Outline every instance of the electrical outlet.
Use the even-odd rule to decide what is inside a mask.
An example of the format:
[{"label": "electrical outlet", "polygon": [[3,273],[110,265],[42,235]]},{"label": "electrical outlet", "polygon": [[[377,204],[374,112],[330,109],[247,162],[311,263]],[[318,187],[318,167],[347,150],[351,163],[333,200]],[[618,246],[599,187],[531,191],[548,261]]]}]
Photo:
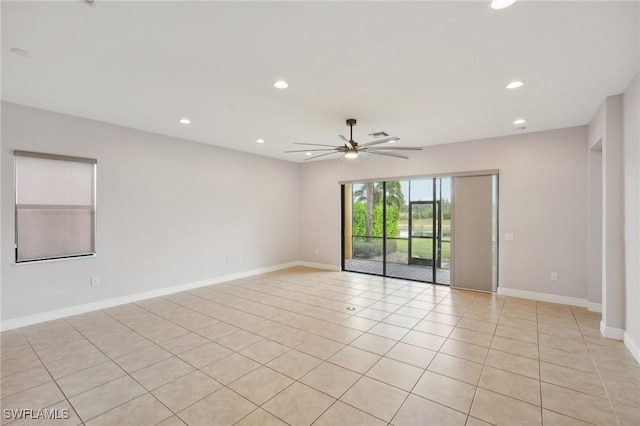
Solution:
[{"label": "electrical outlet", "polygon": [[557,281],[558,279],[558,274],[556,272],[552,272],[551,275],[551,280],[553,281]]},{"label": "electrical outlet", "polygon": [[91,277],[91,286],[98,286],[100,283],[100,278],[98,277]]}]

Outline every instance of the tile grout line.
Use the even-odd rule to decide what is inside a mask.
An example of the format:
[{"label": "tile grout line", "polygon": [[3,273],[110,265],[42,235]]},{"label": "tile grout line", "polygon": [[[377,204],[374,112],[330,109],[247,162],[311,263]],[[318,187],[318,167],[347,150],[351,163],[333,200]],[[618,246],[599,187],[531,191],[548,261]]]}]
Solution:
[{"label": "tile grout line", "polygon": [[538,381],[540,400],[540,418],[542,426],[544,426],[544,405],[542,389],[542,363],[540,351],[541,340],[540,339],[540,333],[538,311],[538,303],[536,300],[535,304],[536,310],[536,334],[537,338],[538,360]]},{"label": "tile grout line", "polygon": [[[329,308],[325,308],[324,306],[316,305],[311,303],[301,302],[298,300],[285,297],[281,295],[276,295],[276,296],[289,301],[300,303],[308,304],[308,305],[330,310],[341,313],[343,312]],[[252,301],[258,303],[254,300],[247,297],[238,296],[232,293],[228,293],[221,289],[216,290],[222,293]],[[251,289],[250,291],[257,293],[266,294],[272,296],[274,294],[267,292],[263,292],[256,290]],[[269,284],[261,284],[267,286],[272,287],[278,290],[283,290],[276,286],[272,286]],[[334,302],[337,300],[325,298],[328,301]],[[371,290],[369,290],[359,293],[362,294],[367,292]],[[295,292],[294,290],[285,290],[283,291],[288,291]],[[304,294],[306,293],[299,292],[299,294]],[[323,298],[320,296],[314,296],[316,297]],[[346,302],[339,302],[341,303],[347,303]],[[233,283],[229,285],[234,285]],[[358,295],[353,297],[358,297]],[[243,287],[239,287],[243,289]]]},{"label": "tile grout line", "polygon": [[[40,362],[42,366],[47,372],[51,378],[51,379],[62,395],[69,406],[74,412],[83,425],[85,422],[80,416],[76,409],[70,401],[70,400],[60,387],[56,379],[54,378],[49,369],[42,360],[40,356],[35,349],[28,338],[28,337],[23,335],[23,336]],[[42,385],[37,385],[26,390],[32,389],[36,387]],[[16,420],[15,418],[12,422]]]},{"label": "tile grout line", "polygon": [[[220,320],[205,313],[197,311],[187,306],[172,301],[167,299],[167,301],[176,305],[213,319],[227,324],[254,334],[256,334],[248,330],[243,328],[227,322],[223,320]],[[235,309],[241,312],[256,316],[263,319],[263,320],[267,320],[272,321],[285,326],[291,327],[291,326],[287,324],[272,320],[271,318],[267,318],[257,315],[232,307],[232,309]],[[319,337],[326,338],[324,339],[332,340],[338,343],[343,344],[342,342],[329,338],[322,336],[316,335]],[[299,329],[295,327],[291,328],[312,334],[316,334],[303,329]],[[201,296],[195,295],[193,297],[198,297],[209,302],[212,302],[210,299],[205,298]],[[299,315],[305,315],[292,311],[286,311]],[[308,317],[318,321],[323,321],[317,318],[313,317]],[[333,323],[327,321],[324,321],[330,324],[335,325],[340,325]],[[282,310],[287,310],[280,308],[275,308]],[[172,320],[166,319],[170,322]],[[219,302],[213,302],[214,304]],[[192,331],[196,333],[198,331]],[[359,331],[354,329],[352,330]]]},{"label": "tile grout line", "polygon": [[[325,410],[325,412],[327,411],[334,405],[339,401],[354,408],[355,409],[364,412],[363,410],[348,403],[348,402],[341,400],[342,397],[346,394],[364,377],[366,377],[372,380],[374,380],[385,385],[393,387],[407,393],[407,394],[403,400],[403,401],[398,407],[393,416],[387,421],[370,413],[365,412],[367,414],[374,417],[379,419],[389,424],[393,419],[397,413],[401,408],[404,404],[409,395],[411,395],[411,391],[407,392],[406,390],[402,389],[388,383],[380,381],[372,377],[368,376],[367,377],[367,373],[380,361],[380,359],[384,358],[387,353],[388,353],[401,342],[401,339],[395,340],[397,339],[392,339],[396,341],[392,347],[391,347],[382,355],[375,354],[375,355],[381,357],[373,364],[363,373],[355,372],[355,371],[339,365],[335,364],[333,364],[339,366],[337,367],[345,368],[358,374],[360,374],[360,378],[357,380],[339,396],[333,404]],[[424,292],[420,292],[422,293],[419,293],[407,302],[406,301],[405,305],[400,305],[401,307],[404,306],[412,300],[415,300],[415,297],[416,297]],[[413,328],[410,328],[403,336],[403,339],[411,330],[412,332]],[[413,389],[417,384],[419,380],[420,379],[418,379],[412,388]],[[423,373],[421,374],[421,378],[422,376],[426,370],[426,369],[427,368],[423,369]],[[382,320],[376,322],[380,324],[384,321]],[[320,415],[314,422],[318,420],[322,415]],[[435,355],[429,363],[430,364],[433,360],[435,357]],[[366,350],[358,348],[355,348],[362,350],[366,351]],[[375,327],[376,326],[372,326],[370,329]],[[432,313],[432,310],[428,311]],[[367,351],[367,352],[372,353],[372,352]],[[380,336],[378,337],[382,337],[384,336]],[[329,361],[327,360],[327,362],[331,362]],[[427,315],[426,313],[425,316]],[[425,349],[427,348],[422,348]],[[402,361],[397,361],[400,362]],[[406,364],[409,365],[411,364]]]},{"label": "tile grout line", "polygon": [[[390,422],[392,421],[404,405],[408,399],[410,395],[415,395],[422,398],[421,396],[413,393],[413,391],[426,372],[429,371],[428,368],[436,357],[440,352],[440,350],[446,341],[447,340],[445,340],[438,350],[432,352],[436,352],[434,356],[426,367],[424,368],[422,373],[418,379],[407,393],[407,394],[403,400],[403,401],[398,407],[389,421]],[[436,401],[432,401],[427,398],[424,398],[434,403],[441,405],[450,409],[452,408],[450,407],[449,407]],[[439,306],[440,302],[433,308],[428,312],[433,312],[436,307]],[[395,347],[401,340],[398,340],[396,343],[387,353]],[[420,330],[415,330],[415,326],[410,330],[413,331],[418,331]],[[392,385],[384,382],[380,382],[392,386],[394,385]],[[448,295],[440,301],[442,302],[442,300],[446,299]],[[407,332],[403,338],[408,334]],[[372,366],[367,372],[372,368],[374,367]],[[403,388],[401,390],[406,392]],[[466,414],[468,418],[468,413],[466,413]],[[433,373],[438,374],[438,373],[433,372]],[[374,379],[375,381],[375,378],[371,378]],[[425,318],[427,314],[426,313]],[[475,295],[474,298],[475,300]],[[455,330],[455,325],[454,328]],[[431,333],[426,333],[429,334]],[[449,335],[451,334],[450,332]],[[441,337],[443,336],[438,336]]]},{"label": "tile grout line", "polygon": [[[505,302],[503,302],[500,308],[500,312],[498,315],[498,322],[495,327],[492,336],[482,367],[480,375],[478,382],[475,387],[475,391],[469,407],[467,422],[470,416],[471,418],[471,413],[476,397],[478,393],[479,389],[485,389],[480,387],[480,383],[484,374],[485,369],[488,365],[486,364],[494,337],[495,337],[495,333],[497,329],[502,312],[504,308]],[[477,418],[488,423],[491,423],[487,420]]]},{"label": "tile grout line", "polygon": [[[296,383],[300,383],[304,385],[305,386],[309,386],[299,381],[295,379],[294,378],[294,382],[289,385],[274,395],[262,404],[257,408],[249,413],[245,416],[242,418],[246,417],[259,408],[263,409],[262,406],[285,390],[291,386]],[[226,385],[223,384],[223,388],[224,387],[232,391],[248,401],[253,404],[256,405],[256,404],[249,400],[245,397],[243,395],[239,394],[236,392],[231,388]],[[246,373],[242,376],[235,379],[234,382],[241,379],[242,378],[248,375],[260,367],[256,367],[258,368],[251,370],[251,371]],[[271,368],[268,365],[260,363],[261,365],[267,368]],[[189,407],[195,404],[195,403],[190,405],[189,406],[184,408],[181,412],[185,410]],[[205,396],[205,397],[198,401],[196,403],[207,397],[211,395],[212,394]],[[218,361],[219,360],[216,360],[209,364],[206,365],[209,365]],[[327,410],[336,403],[335,402],[334,400],[334,402],[331,406],[327,408]],[[238,353],[238,354],[242,355],[240,352],[234,351],[234,353]],[[325,393],[314,388],[311,389],[313,389],[320,392]],[[274,415],[275,417],[280,419],[280,420],[284,421],[284,420]],[[327,360],[323,360],[323,362],[329,362],[328,359]],[[172,301],[170,301],[168,302],[174,303],[176,303]],[[295,350],[295,348],[291,349],[288,352],[291,350]],[[196,295],[195,295],[197,297],[201,297]],[[228,384],[232,384],[233,382],[232,382]],[[269,411],[269,413],[273,415],[273,413],[270,413]],[[238,422],[242,420],[241,418]],[[176,412],[175,415],[178,415]],[[281,343],[277,342],[275,343],[279,343],[279,344]],[[273,370],[275,371],[277,372],[277,370]],[[279,373],[279,372],[277,373],[281,374],[283,373]],[[335,400],[337,401],[339,400],[337,399]],[[305,331],[306,333],[306,330],[302,330]],[[281,356],[284,355],[283,353]],[[319,418],[322,414],[318,417]],[[183,305],[178,305],[181,306]],[[318,336],[321,337],[323,336]],[[346,390],[345,393],[347,392]]]},{"label": "tile grout line", "polygon": [[[148,389],[134,378],[132,377],[130,373],[123,369],[123,371],[144,389],[163,405],[167,408],[169,412],[182,420],[178,415],[178,413],[176,413],[168,407],[153,394],[152,391]],[[116,317],[107,312],[103,312],[107,315],[124,326],[128,328],[142,337],[148,340],[145,336],[136,331]],[[220,384],[222,387],[220,388],[226,388],[235,393],[237,393],[223,384],[219,382],[202,371],[194,366],[190,364],[194,369],[194,371],[198,371]],[[157,316],[164,319],[169,322],[180,327],[181,326],[161,316],[160,316],[153,312],[148,310],[142,306],[138,306],[139,308],[144,310],[148,312],[153,315]],[[219,391],[219,389],[205,396],[199,400],[181,410],[182,411],[198,402]],[[172,383],[174,381],[186,376],[187,375],[193,373],[190,372],[178,377],[166,384]],[[162,360],[155,363],[153,363],[140,369],[136,370],[137,371],[150,367],[165,360]],[[203,343],[205,344],[194,347],[180,353],[189,351],[193,349],[196,349],[209,343]],[[140,396],[135,398],[122,404],[117,407],[114,407],[107,411],[108,412],[118,407],[134,400]],[[117,364],[117,362],[113,359],[103,352],[106,357],[111,361]],[[161,348],[166,351],[161,345],[152,341],[151,342],[155,345]],[[179,354],[175,354],[169,351],[166,352],[172,353],[172,357],[179,358]],[[123,356],[137,352],[138,351],[134,351],[121,355]],[[222,359],[221,357],[220,359],[214,361],[206,365],[209,365]],[[79,330],[77,330],[84,338],[88,340]],[[210,341],[210,343],[216,343],[203,336],[201,336]],[[94,389],[105,384],[97,386],[91,389]],[[154,389],[158,389],[164,385],[164,384]],[[239,352],[232,350],[233,353],[239,353]],[[193,331],[189,330],[189,332],[196,333]],[[109,383],[114,380],[109,381],[105,383]],[[89,342],[95,346],[91,341]],[[135,302],[133,305],[137,305]],[[107,412],[99,414],[101,415]],[[165,419],[160,422],[167,420]],[[74,325],[70,324],[72,327]],[[101,349],[95,347],[99,350]],[[241,394],[240,396],[244,398]],[[167,302],[174,303],[169,301]],[[226,355],[228,356],[232,354]],[[167,359],[171,358],[171,357],[167,358]],[[83,393],[87,391],[81,392]],[[250,402],[252,401],[246,400]],[[139,350],[145,350],[144,349]]]},{"label": "tile grout line", "polygon": [[[612,410],[615,412],[612,401],[609,396],[596,364],[588,348],[584,341],[584,337],[581,333],[582,338],[582,342],[585,346],[595,370],[595,374],[593,373],[578,369],[572,367],[557,363],[551,360],[543,361],[540,358],[540,369],[542,362],[563,368],[569,369],[584,374],[597,375],[600,382],[607,396],[606,398],[576,389],[567,386],[563,384],[559,384],[546,381],[541,378],[539,382],[548,384],[591,397],[602,399],[609,400]],[[551,349],[557,350],[571,356],[575,355],[571,352],[568,352],[561,349],[546,345],[540,344],[537,346],[547,347]],[[559,414],[579,420],[584,421],[570,415],[552,410],[548,408],[544,408],[544,409],[555,412]],[[556,337],[563,337],[561,336],[539,332],[538,336],[541,334]],[[576,338],[571,340],[577,340]]]},{"label": "tile grout line", "polygon": [[[156,400],[161,404],[171,413],[173,413],[173,411],[157,398],[156,399],[155,395],[137,380],[127,371],[123,369],[109,356],[105,353],[91,341],[79,330],[72,324],[68,322],[68,324],[88,341],[99,351],[105,355],[108,359],[122,369],[126,373],[125,375],[129,377],[136,383]],[[82,419],[79,415],[77,416],[85,423],[107,413],[128,403],[144,395],[144,393],[141,395],[139,395],[123,403],[111,408],[106,411],[86,420]],[[110,383],[121,378],[120,377],[110,381],[94,387],[94,388],[84,391],[73,397],[78,396],[89,391],[97,388],[107,383]],[[110,316],[112,316],[107,313],[104,313]],[[161,421],[167,420],[165,418]],[[166,418],[170,418],[170,416]]]},{"label": "tile grout line", "polygon": [[[407,298],[405,292],[402,296],[398,296],[408,299],[403,304],[398,306],[393,312],[389,313],[386,317],[374,322],[377,323],[366,330],[363,330],[350,327],[347,325],[343,325],[344,321],[357,316],[357,313],[349,316],[345,319],[339,322],[335,322],[323,320],[316,317],[308,316],[312,321],[321,321],[329,323],[333,326],[337,326],[346,327],[347,329],[354,330],[359,333],[359,336],[345,344],[343,341],[336,341],[331,338],[324,337],[319,335],[312,331],[307,331],[309,330],[308,326],[306,329],[295,329],[305,333],[309,333],[312,335],[317,337],[334,341],[338,343],[344,347],[349,346],[355,348],[352,344],[366,333],[371,335],[383,338],[387,338],[387,337],[376,335],[378,334],[368,333],[374,327],[381,324],[385,324],[398,327],[398,325],[384,321],[391,315],[396,315],[397,309],[398,310],[402,308],[402,307],[406,307],[407,304],[415,300],[420,300],[415,298],[423,294],[426,290],[426,289],[419,293],[415,293],[412,298]],[[407,329],[408,331],[404,333],[403,337],[400,339],[391,339],[395,341],[395,342],[385,353],[381,355],[376,353],[375,355],[379,357],[379,360],[370,367],[362,374],[361,374],[359,379],[340,396],[336,401],[343,395],[347,392],[364,376],[378,363],[380,359],[385,358],[388,353],[400,343],[406,334],[412,331],[419,331],[424,333],[424,331],[419,330],[415,330],[415,327],[423,321],[433,321],[425,318],[429,313],[434,312],[443,313],[446,315],[452,315],[447,312],[436,311],[438,306],[446,306],[455,307],[454,305],[442,304],[440,303],[449,298],[449,296],[454,293],[450,291],[447,295],[440,299],[440,301],[431,309],[426,312],[428,313],[419,318],[415,325],[410,328],[403,326],[399,326],[399,327]],[[244,331],[254,334],[267,341],[277,342],[275,343],[282,345],[282,343],[272,340],[268,337],[267,337],[262,334],[258,334],[244,328],[242,327],[253,328],[253,326],[244,324],[240,327],[237,326],[236,323],[227,323],[226,321],[220,320],[210,315],[192,308],[187,304],[181,304],[187,302],[175,302],[172,300],[161,297],[160,299],[179,307],[182,309],[189,310],[201,315],[203,315],[207,317],[212,318],[219,322],[230,325]],[[182,326],[163,316],[158,314],[156,311],[149,310],[149,309],[136,303],[132,303],[131,305],[134,305],[139,308],[147,312],[152,315],[156,316],[174,325],[184,329],[188,332],[194,333],[194,334],[202,336],[197,331],[192,329],[192,325],[188,327]],[[232,305],[226,305],[218,300],[212,300],[202,296],[192,294],[187,291],[185,293],[191,296],[200,298],[205,300],[208,302],[215,303],[237,311],[241,314],[247,314],[259,317],[264,319],[264,317],[260,315],[257,315],[251,312],[243,310],[238,308],[236,304]],[[377,303],[384,302],[384,299],[389,297],[398,292],[403,292],[403,288],[411,284],[405,284],[396,288],[389,293],[378,293],[382,297],[376,301],[375,301],[368,306],[371,306]],[[483,331],[472,329],[467,328],[463,326],[459,325],[462,318],[465,318],[464,313],[471,311],[470,306],[473,302],[465,305],[465,312],[461,315],[455,315],[459,318],[454,328],[455,329],[459,327],[462,329],[469,330],[475,333],[483,333]],[[132,328],[126,323],[125,323],[117,317],[110,313],[104,312],[107,315],[113,320],[118,322],[122,324],[127,328],[134,331],[136,333],[141,336],[145,339],[150,341],[143,333],[148,333],[144,331],[138,331]],[[541,332],[537,326],[536,333],[537,331],[538,342],[537,346],[538,358],[539,375],[538,377],[540,385],[542,382],[540,374],[541,361],[540,356],[540,341],[539,339]],[[487,355],[485,355],[485,360],[482,364],[483,366],[481,372],[481,378],[486,366],[486,360],[488,355],[488,351],[491,350],[491,346],[496,335],[496,330],[498,325],[497,323],[492,335],[490,344],[487,351]],[[358,295],[351,297],[351,299],[358,297],[365,293],[371,292],[371,289],[379,288],[384,286],[384,283],[375,282],[377,283],[374,287],[369,286],[369,290],[359,290]],[[423,371],[418,380],[413,386],[405,398],[405,402],[419,381],[424,375],[425,372],[428,371],[428,368],[431,364],[435,358],[435,355],[434,357]],[[437,336],[444,338],[443,344],[450,339],[454,341],[458,341],[462,342],[466,344],[474,345],[475,344],[463,340],[459,340],[450,336],[450,333],[449,336]],[[282,311],[289,312],[296,315],[304,315],[297,312],[275,306],[275,307],[270,305],[264,304],[264,306],[276,309]],[[234,297],[234,298],[243,299],[242,297],[237,295],[237,293],[232,292],[228,293],[226,292],[220,291],[220,293]],[[332,312],[332,309],[324,306],[319,306],[305,302],[300,303],[306,304],[313,307],[318,307],[322,309],[326,309]],[[279,356],[283,356],[284,354],[288,353],[293,349],[297,350],[297,346],[291,346],[288,344],[283,345],[291,349],[275,358],[276,360]],[[344,302],[335,300],[330,298],[324,298],[329,302],[335,302],[348,304],[350,300]],[[406,392],[405,390],[397,387],[389,383],[379,381],[379,382],[395,388]],[[327,359],[332,357],[330,356],[326,359],[321,359],[321,364],[327,362],[333,364],[333,363]],[[440,353],[445,354],[442,350],[442,344],[439,348],[436,352],[435,350],[436,355]],[[271,295],[269,296],[277,297],[281,299],[286,299],[285,297],[278,295],[268,294],[270,293],[264,293]],[[160,344],[155,342],[156,341],[151,341],[151,343],[156,346],[164,349]],[[536,327],[538,324],[538,310],[536,305]],[[599,369],[595,369],[600,378],[600,382],[602,383],[602,377],[600,374]],[[300,381],[292,378],[295,381],[285,388],[286,389],[288,388],[296,382],[301,383]],[[278,281],[285,285],[292,282],[288,281],[282,280],[284,281]],[[451,356],[459,359],[466,360],[466,358],[461,358],[456,355],[446,355]],[[269,318],[266,319],[275,322],[273,323],[288,325],[277,321],[274,321]],[[325,412],[335,405],[335,400],[325,411]],[[236,353],[245,356],[238,351],[231,349],[232,353]],[[323,298],[317,294],[316,294],[311,294],[312,298],[313,297]],[[272,360],[263,365],[260,361],[260,365],[270,368],[267,364],[272,361]],[[580,328],[581,336],[584,343],[584,334]],[[244,299],[254,303],[261,303],[250,299]],[[612,404],[611,399],[607,391],[607,397],[609,400],[610,404]],[[243,287],[239,285],[237,287],[242,290],[247,290]],[[128,354],[137,352],[138,350],[136,350],[129,353],[121,355],[125,356]],[[400,408],[404,405],[403,401],[396,412],[397,413]],[[179,358],[178,354],[173,354],[172,352],[172,356]],[[212,364],[220,360],[220,359],[216,360],[206,365]],[[108,359],[115,362],[111,357],[107,356],[107,360]],[[256,284],[261,284],[254,281],[250,281],[251,283]],[[369,352],[367,349],[357,348],[364,351]],[[80,333],[85,340],[89,340],[81,333]],[[519,341],[519,340],[506,337],[507,339]],[[202,370],[196,367],[195,371],[200,371]],[[520,318],[518,317],[512,317],[508,315],[504,316],[514,318]],[[371,379],[378,381],[377,379],[366,376]],[[222,385],[223,388],[228,388],[227,385]],[[270,398],[272,399],[280,393],[278,393]],[[476,386],[476,393],[478,388],[479,382]],[[593,362],[593,355],[591,355],[591,361]],[[238,280],[240,283],[246,280]],[[404,343],[413,346],[413,345],[409,343],[403,342]],[[77,330],[72,324],[70,324],[73,328]],[[204,336],[207,340],[211,341],[210,339]],[[89,342],[95,346],[95,344],[91,341]],[[416,317],[407,316],[414,319]],[[402,363],[407,364],[402,361],[397,361]],[[304,292],[300,292],[300,294],[305,294]],[[194,348],[191,348],[194,349],[201,346],[198,346]],[[506,352],[509,353],[516,355],[511,352]],[[361,410],[356,407],[359,411],[363,411],[362,410]],[[322,417],[322,413],[318,418]],[[469,418],[469,414],[467,414],[467,418]],[[345,280],[345,283],[350,282]],[[477,311],[482,313],[482,310]],[[427,332],[427,334],[433,334],[428,332]],[[313,389],[318,391],[324,393],[316,389]],[[449,408],[445,405],[442,406]],[[302,284],[301,287],[305,287]],[[504,309],[504,303],[502,307]],[[338,310],[333,312],[339,312]],[[397,314],[398,316],[403,314]],[[575,319],[575,313],[574,315],[574,321]],[[218,344],[216,341],[212,341]],[[495,349],[499,351],[501,349]],[[589,351],[590,355],[591,353],[590,349]],[[211,377],[208,374],[207,377]],[[332,284],[326,284],[329,285],[334,285]],[[417,347],[421,348],[420,346],[416,346]],[[86,369],[93,367],[91,366]],[[347,286],[345,284],[345,289]],[[385,303],[390,303],[389,301]],[[357,318],[362,318],[361,316]],[[33,351],[33,347],[31,346],[31,347]],[[144,350],[143,348],[139,350]],[[220,358],[224,359],[226,357]],[[406,365],[411,365],[410,363]],[[84,371],[84,369],[79,371]],[[250,372],[245,374],[250,374]],[[438,372],[434,374],[439,374]],[[284,389],[280,391],[281,393]],[[443,404],[435,403],[441,405]],[[302,385],[309,386],[304,384]],[[476,299],[474,296],[474,300]],[[101,349],[100,352],[105,353],[101,351]],[[230,356],[230,354],[226,356]],[[278,289],[277,287],[274,288]],[[202,372],[205,374],[207,373]],[[541,408],[542,410],[542,403]],[[172,412],[171,410],[168,411]],[[230,285],[236,285],[235,284]],[[479,346],[482,347],[482,345]],[[474,396],[475,399],[475,393]],[[617,411],[616,414],[617,417]],[[338,293],[341,294],[343,293]],[[433,322],[436,323],[438,322]],[[245,349],[240,349],[243,350]],[[156,364],[151,364],[154,365]],[[49,374],[50,376],[50,371]],[[513,373],[516,374],[518,373]],[[449,376],[444,376],[447,377]],[[526,377],[528,376],[523,376]],[[453,379],[456,380],[458,379]],[[605,390],[606,392],[606,387]],[[472,403],[473,405],[473,400]],[[615,408],[614,411],[615,413]],[[369,414],[371,413],[366,413]]]},{"label": "tile grout line", "polygon": [[[403,389],[401,389],[394,386],[390,384],[376,380],[376,379],[366,375],[378,362],[398,344],[401,340],[392,339],[395,340],[397,340],[396,341],[393,346],[392,346],[382,355],[380,355],[376,353],[370,352],[365,349],[359,348],[354,347],[354,348],[366,351],[367,352],[375,354],[375,355],[381,357],[363,373],[362,374],[360,373],[337,364],[335,364],[328,359],[323,362],[328,362],[338,367],[347,369],[348,370],[360,375],[360,378],[357,380],[343,392],[342,393],[338,398],[334,398],[334,402],[321,413],[312,423],[313,424],[314,424],[329,410],[335,405],[339,402],[340,402],[368,415],[381,420],[386,423],[390,423],[390,421],[394,418],[392,417],[389,422],[386,421],[376,416],[371,413],[368,413],[364,411],[357,407],[355,407],[347,402],[341,400],[342,396],[343,396],[350,391],[349,390],[355,386],[363,377],[366,377],[370,379],[375,380],[383,384],[394,387],[394,388],[399,389],[405,392],[407,392]],[[366,331],[364,331],[362,335],[360,337],[365,334],[368,334],[368,331],[378,325],[384,322],[381,320],[377,322],[376,320],[377,324],[371,327]],[[329,396],[333,398],[332,396],[325,393],[320,390],[314,388],[313,389]],[[399,306],[402,307],[406,305],[410,301],[415,299],[412,298],[403,305]],[[350,343],[345,346],[350,346],[351,343],[359,338],[359,337],[355,339]],[[404,401],[402,402],[398,408],[398,411],[402,405],[403,405]],[[295,381],[302,384],[306,386],[310,386],[298,381]],[[353,314],[348,318],[352,318],[357,314]],[[370,306],[374,304],[380,302],[378,301],[374,302]],[[383,336],[380,336],[372,334],[374,336],[376,336],[384,338]],[[387,317],[393,314],[394,313],[390,313]],[[410,332],[413,329],[409,329]],[[423,294],[421,293],[423,292],[419,293],[417,294]],[[410,394],[408,392],[407,396]],[[406,335],[408,332],[404,334]],[[304,377],[303,375],[301,378]],[[422,320],[421,318],[420,321]],[[409,365],[411,364],[406,364]]]},{"label": "tile grout line", "polygon": [[[621,422],[619,416],[612,399],[611,398],[608,390],[604,383],[603,377],[597,364],[589,347],[584,340],[584,335],[580,327],[578,325],[578,329],[582,338],[583,343],[585,343],[585,346],[589,355],[589,357],[595,369],[601,384],[604,390],[611,408],[619,425],[621,425]],[[578,323],[575,317],[575,313],[571,310],[574,320]]]},{"label": "tile grout line", "polygon": [[[466,415],[467,417],[465,423],[467,422],[470,416],[471,407],[472,407],[475,396],[479,387],[479,383],[475,384],[474,396],[470,404],[468,412],[466,413],[441,403],[425,398],[413,393],[413,391],[417,385],[417,384],[422,378],[427,371],[429,371],[434,374],[440,375],[447,378],[458,381],[462,383],[468,384],[468,382],[462,381],[456,378],[450,377],[439,373],[434,371],[428,370],[428,368],[436,357],[434,356],[427,367],[423,372],[420,378],[413,387],[410,392],[410,393],[405,400],[408,399],[408,396],[412,394],[430,401],[442,406],[446,407],[446,408],[454,410]],[[458,321],[454,326],[453,324],[453,329],[445,339],[450,339],[468,344],[475,344],[455,339],[451,337],[451,333],[459,326],[460,321],[464,318],[464,314],[469,310],[469,308],[478,297],[479,296],[475,295],[472,300],[466,307],[464,312]],[[436,355],[441,353],[444,355],[450,356],[466,361],[470,361],[466,359],[459,357],[455,355],[450,355],[440,351],[446,342],[445,340],[436,353]],[[483,369],[478,380],[481,378],[484,367],[486,360],[487,355],[485,354],[485,362],[483,362]],[[470,330],[476,333],[483,333],[479,331],[462,327],[461,328],[465,329]],[[489,347],[487,349],[487,354],[488,354]],[[473,360],[469,362],[474,362]],[[494,332],[495,334],[495,327]],[[497,323],[496,326],[497,328]],[[480,345],[475,345],[478,346]],[[397,416],[397,411],[396,414]]]}]

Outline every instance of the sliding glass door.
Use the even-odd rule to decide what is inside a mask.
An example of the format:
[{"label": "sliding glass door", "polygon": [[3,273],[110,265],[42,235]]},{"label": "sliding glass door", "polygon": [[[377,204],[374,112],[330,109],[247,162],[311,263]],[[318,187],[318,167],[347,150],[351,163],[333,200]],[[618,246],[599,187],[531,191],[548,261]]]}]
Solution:
[{"label": "sliding glass door", "polygon": [[385,187],[385,213],[387,221],[385,245],[385,276],[396,277],[403,277],[408,269],[409,261],[408,249],[410,239],[407,218],[409,195],[409,181],[390,181],[384,183]]},{"label": "sliding glass door", "polygon": [[398,278],[445,284],[449,284],[449,271],[451,264],[451,178],[430,178],[426,179],[354,183],[343,186],[343,215],[344,219],[343,234],[343,269],[347,271],[360,272]]},{"label": "sliding glass door", "polygon": [[350,234],[349,239],[350,252],[345,259],[345,267],[349,270],[380,275],[384,275],[383,253],[384,249],[383,226],[382,190],[383,182],[369,182],[367,183],[348,185],[349,191],[345,194],[347,198],[345,201],[349,206],[350,215],[344,219],[349,221]]}]

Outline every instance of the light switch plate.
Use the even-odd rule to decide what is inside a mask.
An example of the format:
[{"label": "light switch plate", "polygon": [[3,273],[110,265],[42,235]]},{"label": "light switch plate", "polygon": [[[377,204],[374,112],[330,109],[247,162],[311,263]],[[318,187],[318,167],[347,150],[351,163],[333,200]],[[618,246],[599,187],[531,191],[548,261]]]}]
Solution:
[{"label": "light switch plate", "polygon": [[514,236],[513,233],[505,233],[505,239],[506,241],[510,241],[514,240]]}]

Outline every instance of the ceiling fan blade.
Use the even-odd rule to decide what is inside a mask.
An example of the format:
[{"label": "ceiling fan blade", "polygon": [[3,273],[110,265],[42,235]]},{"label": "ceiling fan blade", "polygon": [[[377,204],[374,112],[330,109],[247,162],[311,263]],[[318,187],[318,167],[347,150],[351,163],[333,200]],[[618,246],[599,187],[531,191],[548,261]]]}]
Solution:
[{"label": "ceiling fan blade", "polygon": [[286,151],[283,153],[289,153],[306,152],[325,151],[332,151],[336,150],[336,148],[328,149],[324,148],[326,149],[314,149],[298,150]]},{"label": "ceiling fan blade", "polygon": [[423,150],[423,148],[413,147],[401,147],[390,146],[386,147],[375,147],[367,148],[367,151],[371,152],[374,151],[384,151],[403,150],[408,150],[419,151]]},{"label": "ceiling fan blade", "polygon": [[349,140],[344,136],[342,135],[337,135],[344,141],[350,150],[351,148],[352,150],[353,146]]},{"label": "ceiling fan blade", "polygon": [[388,156],[406,159],[409,159],[409,157],[399,154],[390,153],[386,152],[382,152],[370,151],[367,153],[371,154]]},{"label": "ceiling fan blade", "polygon": [[367,160],[372,163],[376,164],[378,162],[375,159],[370,156],[366,154],[361,152],[359,155],[360,155]]},{"label": "ceiling fan blade", "polygon": [[307,161],[311,160],[328,155],[340,153],[339,151],[334,151],[336,152],[333,152],[322,154],[312,157],[307,158],[303,161]]},{"label": "ceiling fan blade", "polygon": [[335,145],[318,144],[308,143],[294,143],[292,144],[298,145],[315,146],[319,146],[330,147],[335,148]]},{"label": "ceiling fan blade", "polygon": [[400,139],[399,137],[392,136],[390,137],[389,137],[373,141],[361,144],[359,145],[362,146],[370,146],[391,141],[396,141]]},{"label": "ceiling fan blade", "polygon": [[343,155],[343,156],[339,158],[338,163],[340,163],[345,159],[345,155]]}]

